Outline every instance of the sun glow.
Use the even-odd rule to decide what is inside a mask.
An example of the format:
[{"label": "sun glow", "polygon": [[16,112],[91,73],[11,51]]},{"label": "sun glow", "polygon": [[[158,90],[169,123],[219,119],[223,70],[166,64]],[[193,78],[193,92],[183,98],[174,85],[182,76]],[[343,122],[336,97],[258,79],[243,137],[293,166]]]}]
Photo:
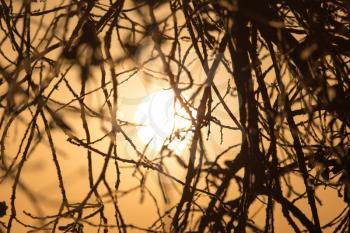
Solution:
[{"label": "sun glow", "polygon": [[137,126],[137,133],[142,142],[154,151],[159,151],[164,144],[169,149],[173,151],[177,154],[181,154],[189,142],[192,136],[191,125],[191,121],[189,116],[186,112],[175,99],[173,91],[169,90],[163,90],[154,93],[144,98],[140,105],[137,108],[135,116],[135,122],[140,126]]}]

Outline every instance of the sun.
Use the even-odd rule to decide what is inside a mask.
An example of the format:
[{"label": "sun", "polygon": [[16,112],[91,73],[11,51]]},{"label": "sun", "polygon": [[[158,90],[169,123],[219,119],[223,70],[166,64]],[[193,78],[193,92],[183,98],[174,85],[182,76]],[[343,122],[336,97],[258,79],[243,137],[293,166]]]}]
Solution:
[{"label": "sun", "polygon": [[137,124],[137,134],[141,141],[151,149],[158,152],[164,144],[169,149],[173,151],[177,154],[181,154],[188,144],[192,136],[191,125],[191,121],[188,114],[175,99],[174,94],[172,90],[162,90],[151,94],[144,98],[137,108],[134,119]]}]

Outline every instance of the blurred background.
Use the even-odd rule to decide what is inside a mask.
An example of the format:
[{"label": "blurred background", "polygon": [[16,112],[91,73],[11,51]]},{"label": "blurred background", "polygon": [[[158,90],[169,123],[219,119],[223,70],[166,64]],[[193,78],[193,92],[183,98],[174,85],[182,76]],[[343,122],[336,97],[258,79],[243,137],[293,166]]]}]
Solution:
[{"label": "blurred background", "polygon": [[0,67],[1,71],[0,98],[1,103],[0,136],[0,201],[6,212],[0,219],[1,232],[299,232],[349,232],[348,144],[349,64],[349,5],[343,1],[313,1],[309,3],[288,3],[284,1],[147,1],[138,0],[96,1],[20,1],[0,0]]}]

